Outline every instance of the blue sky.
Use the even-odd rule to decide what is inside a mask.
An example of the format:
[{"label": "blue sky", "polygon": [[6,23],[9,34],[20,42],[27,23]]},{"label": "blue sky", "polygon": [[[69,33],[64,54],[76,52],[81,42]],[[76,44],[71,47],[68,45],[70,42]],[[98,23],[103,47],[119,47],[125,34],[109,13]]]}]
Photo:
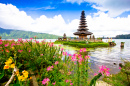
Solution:
[{"label": "blue sky", "polygon": [[110,36],[115,36],[119,34],[129,34],[130,32],[130,22],[129,24],[130,18],[130,0],[0,0],[0,19],[1,17],[0,23],[0,27],[7,29],[13,29],[30,31],[46,33],[61,35],[65,33],[69,36],[74,36],[72,32],[76,32],[78,28],[81,11],[84,10],[86,15],[86,17],[88,24],[89,31],[93,32],[93,33],[96,37],[107,36],[112,37]]}]

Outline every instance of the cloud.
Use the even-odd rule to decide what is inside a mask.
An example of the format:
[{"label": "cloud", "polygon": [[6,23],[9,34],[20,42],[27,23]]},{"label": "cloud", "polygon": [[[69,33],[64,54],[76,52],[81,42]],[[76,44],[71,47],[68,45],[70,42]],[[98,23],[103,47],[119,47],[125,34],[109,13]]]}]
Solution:
[{"label": "cloud", "polygon": [[0,2],[0,27],[7,29],[14,29],[19,30],[32,31],[37,32],[48,33],[52,34],[63,35],[65,33],[67,33],[68,36],[72,36],[73,34],[72,32],[74,29],[75,31],[78,26],[79,20],[77,19],[71,21],[70,23],[66,24],[62,16],[60,15],[56,15],[52,18],[48,18],[44,15],[42,15],[38,18],[35,19],[35,20],[30,16],[27,15],[26,12],[22,11],[18,11],[20,10],[15,6],[14,6],[11,4],[1,4]]},{"label": "cloud", "polygon": [[[18,11],[20,10],[15,6],[10,4],[1,4],[0,2],[0,27],[7,29],[23,30],[28,31],[39,32],[44,33],[48,33],[52,34],[61,35],[62,36],[65,32],[67,35],[68,36],[74,36],[73,33],[77,31],[79,24],[79,19],[75,19],[71,21],[68,23],[66,23],[62,16],[63,15],[55,15],[54,17],[50,18],[49,18],[44,15],[42,15],[38,18],[34,19],[30,16],[27,15],[26,12],[22,11]],[[99,16],[92,17],[88,15],[89,16],[86,16],[88,28],[90,32],[93,32],[96,37],[101,36],[109,36],[109,37],[118,35],[119,34],[129,34],[130,32],[130,15],[127,16],[129,17],[123,18],[118,17],[116,18],[112,18],[108,16],[108,14],[103,13],[105,12],[101,12],[98,14]]]},{"label": "cloud", "polygon": [[127,11],[130,11],[130,0],[65,0],[68,2],[74,3],[75,2],[79,4],[84,2],[88,2],[88,3],[92,4],[92,7],[100,11],[105,12],[103,11],[108,11],[108,15],[111,17],[116,17]]},{"label": "cloud", "polygon": [[42,9],[46,10],[51,9],[55,9],[55,7],[47,6],[48,7],[43,7],[37,8],[34,10],[38,10]]}]

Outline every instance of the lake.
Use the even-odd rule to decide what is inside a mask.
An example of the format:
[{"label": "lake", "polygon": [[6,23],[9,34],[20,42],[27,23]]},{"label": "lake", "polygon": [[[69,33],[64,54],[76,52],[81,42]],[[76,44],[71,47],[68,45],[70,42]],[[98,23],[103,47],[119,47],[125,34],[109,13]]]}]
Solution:
[{"label": "lake", "polygon": [[[115,41],[116,45],[117,46],[111,47],[95,48],[91,50],[89,51],[91,52],[87,52],[89,53],[87,54],[91,56],[90,61],[92,64],[91,63],[91,68],[94,72],[98,72],[99,66],[104,65],[105,65],[110,68],[110,73],[114,74],[119,72],[120,71],[119,67],[119,63],[123,63],[123,60],[129,60],[130,62],[130,39],[114,39],[111,41]],[[69,54],[73,54],[76,53],[78,49],[77,48],[64,45],[61,46],[64,47]],[[125,42],[124,47],[125,48],[121,48],[120,46],[121,42]],[[103,39],[104,42],[108,41],[108,39]],[[52,42],[56,41],[54,39],[53,38]],[[114,63],[117,65],[112,64]],[[48,39],[47,41],[49,41]]]}]

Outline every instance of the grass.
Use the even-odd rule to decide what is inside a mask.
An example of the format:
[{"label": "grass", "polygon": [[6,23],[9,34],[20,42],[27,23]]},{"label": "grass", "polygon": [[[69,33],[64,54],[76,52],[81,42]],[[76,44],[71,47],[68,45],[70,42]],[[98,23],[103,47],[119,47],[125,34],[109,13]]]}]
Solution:
[{"label": "grass", "polygon": [[108,47],[110,45],[108,43],[102,42],[90,42],[86,43],[86,41],[56,41],[53,43],[58,44],[69,45],[74,47],[83,48],[89,48],[102,47]]}]

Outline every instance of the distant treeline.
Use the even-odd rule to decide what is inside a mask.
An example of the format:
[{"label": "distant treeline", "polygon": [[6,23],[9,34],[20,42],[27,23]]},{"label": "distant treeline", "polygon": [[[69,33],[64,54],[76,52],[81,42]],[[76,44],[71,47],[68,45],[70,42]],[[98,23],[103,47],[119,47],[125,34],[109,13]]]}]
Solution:
[{"label": "distant treeline", "polygon": [[62,36],[59,36],[45,33],[40,33],[28,31],[16,30],[6,29],[0,28],[0,35],[2,38],[3,39],[14,39],[21,38],[26,39],[33,38],[35,36],[39,39],[59,39],[57,38]]},{"label": "distant treeline", "polygon": [[121,34],[123,35],[118,35],[114,38],[117,39],[130,39],[130,34],[124,34],[126,35]]}]

